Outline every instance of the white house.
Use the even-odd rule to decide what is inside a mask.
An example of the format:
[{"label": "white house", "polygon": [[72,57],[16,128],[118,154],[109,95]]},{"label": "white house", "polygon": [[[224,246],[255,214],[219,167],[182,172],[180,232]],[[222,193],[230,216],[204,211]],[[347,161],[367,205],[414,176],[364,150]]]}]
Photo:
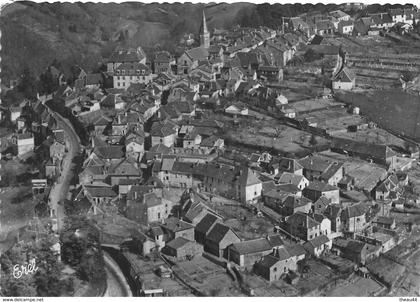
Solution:
[{"label": "white house", "polygon": [[116,88],[127,89],[131,84],[136,83],[148,84],[148,83],[152,82],[153,77],[150,69],[145,65],[141,63],[133,62],[135,63],[125,63],[121,64],[114,70],[113,79],[113,87]]},{"label": "white house", "polygon": [[227,114],[238,115],[248,115],[248,108],[245,106],[241,104],[235,104],[226,108],[225,111]]},{"label": "white house", "polygon": [[18,156],[20,156],[26,154],[26,153],[34,150],[34,137],[29,133],[25,133],[23,134],[19,134],[17,137]]},{"label": "white house", "polygon": [[353,32],[354,26],[354,22],[349,20],[350,21],[340,21],[338,24],[338,30],[340,34],[345,35],[351,35]]},{"label": "white house", "polygon": [[355,74],[345,67],[333,78],[332,83],[332,88],[335,90],[352,90],[355,86]]},{"label": "white house", "polygon": [[11,114],[10,118],[12,122],[16,122],[17,120],[21,115],[21,108],[19,107],[12,107],[10,110]]}]

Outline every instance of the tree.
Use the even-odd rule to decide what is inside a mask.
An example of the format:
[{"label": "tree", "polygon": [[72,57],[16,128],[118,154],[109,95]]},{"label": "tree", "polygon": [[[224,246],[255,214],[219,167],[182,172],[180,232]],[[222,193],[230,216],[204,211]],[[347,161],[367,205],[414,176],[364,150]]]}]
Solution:
[{"label": "tree", "polygon": [[317,144],[317,140],[315,135],[312,134],[309,142],[312,146]]},{"label": "tree", "polygon": [[77,271],[81,279],[92,282],[99,282],[103,281],[105,274],[103,256],[99,240],[99,232],[92,222],[84,217],[73,215],[75,216],[68,216],[65,222],[65,227],[63,232],[61,233],[60,240],[62,244],[62,257],[63,261],[74,267]]},{"label": "tree", "polygon": [[43,93],[49,94],[53,92],[58,89],[58,79],[54,77],[49,68],[44,72],[44,73],[40,75],[40,83],[39,81],[40,91]]},{"label": "tree", "polygon": [[33,100],[35,100],[37,96],[37,83],[36,79],[32,73],[28,67],[24,68],[23,72],[21,76],[20,82],[17,87],[17,90],[22,93],[24,97]]},{"label": "tree", "polygon": [[[62,266],[57,257],[51,249],[52,243],[49,239],[44,239],[40,241],[33,241],[22,244],[18,244],[1,256],[1,284],[2,294],[6,296],[59,296],[63,291],[72,290],[72,284],[67,281],[61,280],[61,272]],[[31,259],[35,259],[37,269],[34,273],[24,274],[19,278],[13,277],[13,269],[16,264],[21,265],[27,265]]]}]

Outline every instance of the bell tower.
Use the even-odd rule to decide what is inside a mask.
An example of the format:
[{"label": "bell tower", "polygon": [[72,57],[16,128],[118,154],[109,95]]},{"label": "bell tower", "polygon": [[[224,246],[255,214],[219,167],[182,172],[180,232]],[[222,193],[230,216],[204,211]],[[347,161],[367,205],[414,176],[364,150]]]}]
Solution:
[{"label": "bell tower", "polygon": [[203,16],[202,23],[200,29],[200,46],[207,49],[210,45],[210,34],[207,27],[206,19],[205,14],[203,9],[203,13],[202,18]]}]

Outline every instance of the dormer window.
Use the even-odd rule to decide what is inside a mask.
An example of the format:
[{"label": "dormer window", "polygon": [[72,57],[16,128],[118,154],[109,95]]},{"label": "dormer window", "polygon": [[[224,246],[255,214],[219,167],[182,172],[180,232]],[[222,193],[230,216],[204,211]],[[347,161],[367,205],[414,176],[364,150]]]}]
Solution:
[{"label": "dormer window", "polygon": [[122,75],[125,75],[125,70],[122,70]]},{"label": "dormer window", "polygon": [[139,76],[140,74],[140,70],[136,70],[136,72]]},{"label": "dormer window", "polygon": [[145,74],[145,70],[143,68],[142,72],[143,76]]},{"label": "dormer window", "polygon": [[119,75],[120,74],[120,70],[116,70],[116,74]]}]

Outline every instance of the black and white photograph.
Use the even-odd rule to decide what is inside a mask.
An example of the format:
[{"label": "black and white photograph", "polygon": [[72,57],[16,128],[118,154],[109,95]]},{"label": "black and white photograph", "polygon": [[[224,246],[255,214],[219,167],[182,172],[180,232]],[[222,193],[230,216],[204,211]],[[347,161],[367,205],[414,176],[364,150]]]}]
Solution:
[{"label": "black and white photograph", "polygon": [[153,2],[62,2],[2,1],[0,16],[1,43],[0,60],[0,301],[61,301],[60,297],[84,300],[134,301],[135,297],[188,297],[196,301],[204,297],[280,297],[284,299],[307,297],[314,299],[357,297],[366,301],[384,299],[397,302],[417,302],[420,290],[420,11],[414,1],[403,3],[325,2]]}]

